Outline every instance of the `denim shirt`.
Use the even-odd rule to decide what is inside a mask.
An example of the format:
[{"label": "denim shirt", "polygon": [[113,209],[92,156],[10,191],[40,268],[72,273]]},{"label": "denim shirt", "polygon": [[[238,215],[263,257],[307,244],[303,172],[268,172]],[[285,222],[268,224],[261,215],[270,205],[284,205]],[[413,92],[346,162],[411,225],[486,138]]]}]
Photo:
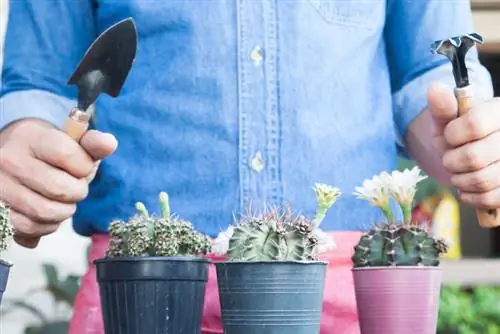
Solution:
[{"label": "denim shirt", "polygon": [[[403,138],[411,121],[425,107],[427,86],[436,79],[454,86],[451,69],[445,57],[432,55],[429,48],[433,41],[473,31],[469,1],[349,0],[297,0],[155,1],[133,0],[67,1],[25,0],[11,2],[6,38],[1,91],[1,126],[23,117],[38,117],[61,127],[69,110],[75,103],[76,89],[65,84],[85,51],[98,34],[117,21],[132,16],[137,24],[139,41],[136,60],[120,96],[115,99],[103,94],[97,101],[94,127],[117,136],[119,147],[114,155],[104,160],[87,199],[80,203],[73,220],[76,231],[83,235],[105,232],[110,221],[116,218],[126,219],[134,213],[134,203],[141,200],[154,212],[159,213],[157,198],[160,191],[169,192],[173,211],[194,223],[201,231],[214,236],[250,207],[256,212],[267,206],[284,205],[311,217],[315,212],[314,182],[327,183],[341,188],[343,195],[329,212],[322,226],[326,230],[361,230],[382,218],[376,209],[352,196],[353,189],[375,173],[396,168],[397,152],[404,152]],[[474,48],[468,55],[472,81],[487,96],[492,95],[489,75],[477,60],[477,53]]]}]

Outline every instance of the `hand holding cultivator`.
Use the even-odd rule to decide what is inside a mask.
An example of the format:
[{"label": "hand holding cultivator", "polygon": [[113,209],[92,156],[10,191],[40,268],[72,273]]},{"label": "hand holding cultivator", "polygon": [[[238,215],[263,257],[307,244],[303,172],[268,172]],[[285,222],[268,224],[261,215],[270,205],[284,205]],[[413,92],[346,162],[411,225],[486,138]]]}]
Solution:
[{"label": "hand holding cultivator", "polygon": [[[450,61],[453,67],[453,73],[456,85],[455,92],[458,104],[458,117],[466,114],[472,107],[474,103],[474,93],[469,81],[469,78],[465,60],[467,52],[477,43],[482,44],[484,39],[478,34],[473,33],[454,37],[448,39],[434,42],[431,47],[432,52],[446,56]],[[477,218],[480,226],[486,228],[492,228],[500,226],[500,218],[499,209],[476,209]]]}]

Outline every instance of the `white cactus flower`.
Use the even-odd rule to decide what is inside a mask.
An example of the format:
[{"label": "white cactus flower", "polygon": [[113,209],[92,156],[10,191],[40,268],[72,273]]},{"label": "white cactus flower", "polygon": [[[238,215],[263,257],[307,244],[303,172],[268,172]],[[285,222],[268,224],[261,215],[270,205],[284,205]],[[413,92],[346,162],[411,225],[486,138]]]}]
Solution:
[{"label": "white cactus flower", "polygon": [[228,228],[228,229],[219,233],[212,246],[212,253],[213,253],[218,256],[226,255],[228,251],[229,247],[229,242],[234,232],[234,228],[231,224]]},{"label": "white cactus flower", "polygon": [[372,178],[364,181],[361,187],[356,187],[353,194],[359,199],[367,200],[369,202],[373,205],[380,208],[387,208],[389,204],[391,192],[390,191],[392,182],[391,177],[388,173],[384,171],[378,175],[376,175]]},{"label": "white cactus flower", "polygon": [[335,203],[342,194],[339,188],[334,187],[326,184],[316,183],[313,189],[316,194],[317,202],[322,206],[329,208]]},{"label": "white cactus flower", "polygon": [[392,172],[391,176],[390,189],[391,194],[397,202],[401,205],[407,205],[412,204],[414,198],[417,190],[417,184],[428,177],[424,175],[420,175],[421,171],[419,167],[416,166],[411,169],[406,169],[402,171],[397,170]]}]

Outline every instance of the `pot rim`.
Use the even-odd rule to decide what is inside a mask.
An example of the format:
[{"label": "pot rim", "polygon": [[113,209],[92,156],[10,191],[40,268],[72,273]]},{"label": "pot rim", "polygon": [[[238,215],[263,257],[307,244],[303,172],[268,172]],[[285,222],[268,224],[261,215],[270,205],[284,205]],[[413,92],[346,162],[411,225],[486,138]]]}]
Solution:
[{"label": "pot rim", "polygon": [[350,270],[354,272],[369,271],[390,271],[411,270],[417,270],[438,271],[443,271],[443,268],[439,266],[395,266],[391,267],[387,266],[375,266],[371,267],[363,267],[353,268]]},{"label": "pot rim", "polygon": [[328,263],[327,261],[315,260],[267,260],[249,261],[239,260],[235,261],[227,260],[213,261],[214,265],[236,264],[241,265],[246,265],[269,264],[279,265],[288,264],[307,265],[318,264],[323,265],[327,265]]},{"label": "pot rim", "polygon": [[123,257],[105,257],[94,260],[93,263],[95,264],[123,262],[158,262],[192,262],[209,263],[213,262],[209,259],[196,256],[174,256],[170,257],[164,256],[166,257],[160,256],[125,256]]},{"label": "pot rim", "polygon": [[13,265],[12,263],[6,262],[4,259],[3,261],[0,257],[0,265],[6,266],[8,267],[12,267]]}]

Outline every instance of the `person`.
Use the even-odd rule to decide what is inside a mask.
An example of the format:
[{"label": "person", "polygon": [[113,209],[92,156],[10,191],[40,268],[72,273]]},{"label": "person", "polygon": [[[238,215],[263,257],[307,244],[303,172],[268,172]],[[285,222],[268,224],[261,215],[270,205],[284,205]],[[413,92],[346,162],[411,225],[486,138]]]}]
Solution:
[{"label": "person", "polygon": [[[17,243],[35,249],[40,238],[56,231],[61,223],[72,217],[75,232],[92,238],[92,260],[102,256],[107,245],[106,232],[110,220],[132,216],[136,200],[154,207],[159,191],[168,191],[175,212],[194,222],[199,230],[214,237],[233,221],[233,213],[244,210],[251,201],[253,206],[289,204],[309,216],[314,210],[314,196],[308,195],[315,181],[338,186],[344,194],[328,213],[322,227],[334,236],[338,247],[331,253],[320,333],[359,334],[349,258],[355,241],[366,226],[380,218],[374,209],[351,196],[353,188],[372,175],[395,168],[398,154],[414,159],[429,175],[458,188],[461,202],[477,207],[500,208],[500,102],[493,98],[490,74],[479,62],[476,47],[467,54],[467,62],[477,101],[469,113],[458,118],[452,72],[448,59],[430,53],[431,42],[474,31],[469,1],[340,1],[330,0],[276,1],[113,1],[27,0],[11,1],[5,43],[1,96],[0,171],[1,197],[11,208]],[[65,83],[96,36],[117,21],[130,16],[136,21],[139,41],[137,57],[120,96],[116,100],[104,95],[96,101],[93,128],[77,143],[60,130],[69,111],[75,104],[76,88]],[[90,261],[76,303],[69,334],[103,333],[94,267]],[[213,269],[207,287],[203,333],[222,333]],[[102,161],[94,177],[96,161]]]}]

